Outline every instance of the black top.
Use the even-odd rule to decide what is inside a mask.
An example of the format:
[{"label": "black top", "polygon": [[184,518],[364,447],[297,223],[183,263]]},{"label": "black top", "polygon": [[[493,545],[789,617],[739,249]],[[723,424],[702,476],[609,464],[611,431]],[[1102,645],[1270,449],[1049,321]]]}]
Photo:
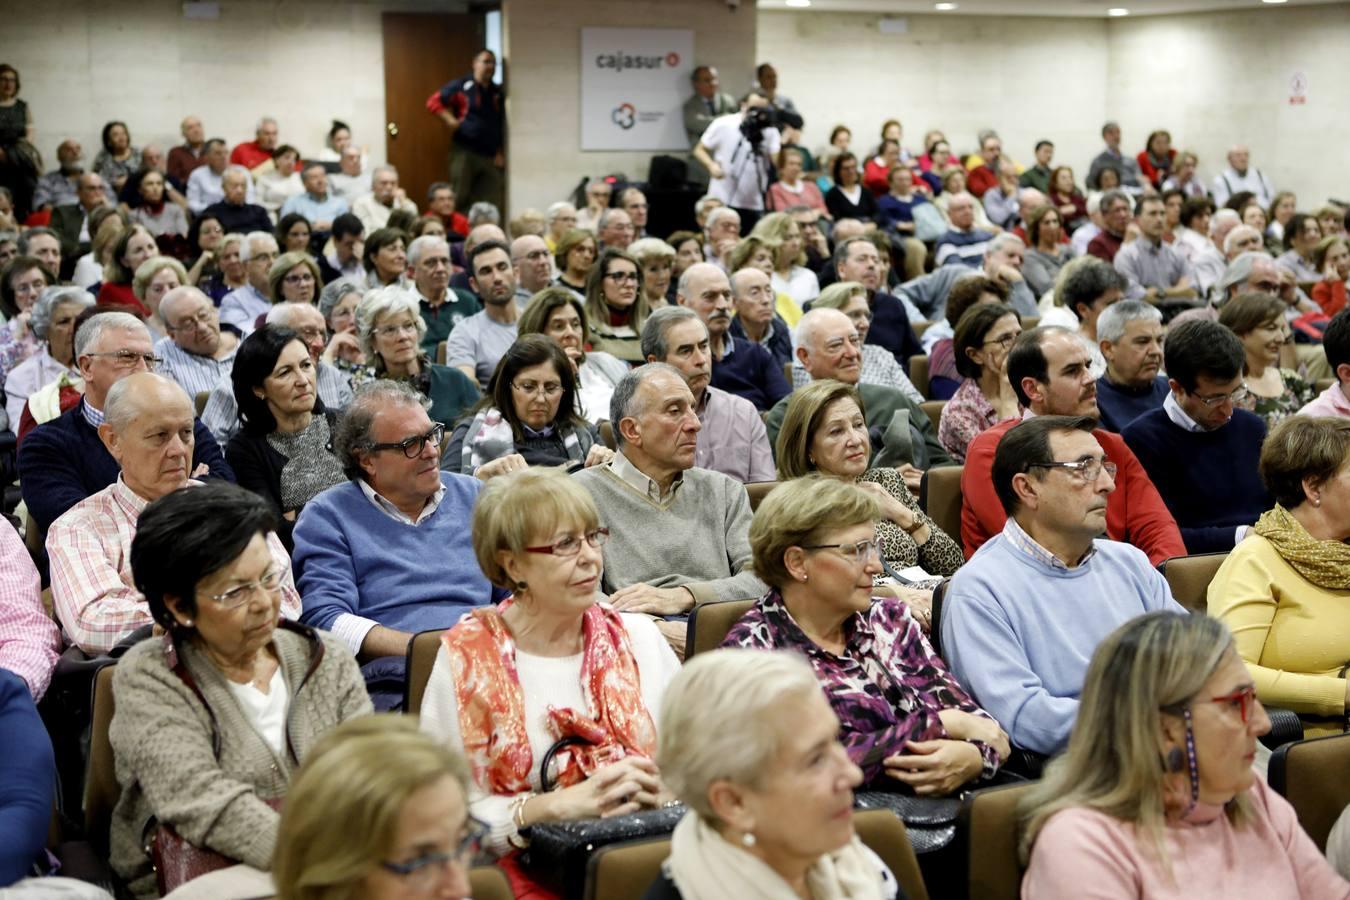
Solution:
[{"label": "black top", "polygon": [[12,106],[4,107],[0,106],[0,147],[9,147],[26,138],[27,122],[28,115],[26,102],[21,99],[17,99]]},{"label": "black top", "polygon": [[874,221],[878,210],[875,198],[867,188],[858,184],[861,191],[857,205],[849,201],[837,185],[831,188],[825,195],[826,206],[836,222],[842,218],[858,219],[865,222]]}]

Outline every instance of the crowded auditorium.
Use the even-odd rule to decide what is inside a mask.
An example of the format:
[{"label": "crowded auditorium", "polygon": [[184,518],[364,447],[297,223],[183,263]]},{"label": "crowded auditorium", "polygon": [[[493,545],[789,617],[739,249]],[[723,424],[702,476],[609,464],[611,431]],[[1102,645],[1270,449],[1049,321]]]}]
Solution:
[{"label": "crowded auditorium", "polygon": [[347,0],[67,0],[0,5],[0,797],[0,899],[229,900],[1350,900],[1350,185],[1329,158],[1350,140],[1350,3],[1342,0]]}]

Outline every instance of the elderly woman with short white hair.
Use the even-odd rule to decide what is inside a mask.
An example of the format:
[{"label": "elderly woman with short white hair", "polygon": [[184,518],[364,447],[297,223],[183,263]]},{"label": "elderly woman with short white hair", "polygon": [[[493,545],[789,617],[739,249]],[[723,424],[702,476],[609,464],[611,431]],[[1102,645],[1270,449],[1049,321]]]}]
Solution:
[{"label": "elderly woman with short white hair", "polygon": [[449,426],[477,401],[480,395],[476,382],[455,368],[430,362],[419,345],[427,327],[421,317],[417,293],[396,285],[370,290],[356,307],[357,335],[368,365],[353,373],[353,390],[370,380],[385,379],[408,382],[430,401],[429,416],[434,421]]},{"label": "elderly woman with short white hair", "polygon": [[667,688],[662,708],[657,761],[666,785],[691,809],[673,832],[671,852],[657,881],[646,891],[645,900],[718,900],[732,896],[741,900],[845,900],[878,900],[897,897],[898,885],[882,861],[859,841],[853,826],[853,791],[863,777],[838,739],[839,723],[808,665],[797,654],[721,648],[691,659]]},{"label": "elderly woman with short white hair", "polygon": [[27,358],[11,371],[4,381],[6,407],[11,429],[17,432],[20,419],[28,398],[35,391],[65,374],[72,380],[81,378],[73,350],[75,320],[83,310],[94,305],[94,297],[82,288],[71,286],[46,288],[32,309],[29,324],[34,334],[41,343],[39,352]]}]

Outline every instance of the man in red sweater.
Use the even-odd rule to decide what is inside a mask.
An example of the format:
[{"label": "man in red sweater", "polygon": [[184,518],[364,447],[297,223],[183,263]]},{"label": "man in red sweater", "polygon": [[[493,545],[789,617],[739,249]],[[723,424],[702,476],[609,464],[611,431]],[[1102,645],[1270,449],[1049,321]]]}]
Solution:
[{"label": "man in red sweater", "polygon": [[272,155],[278,144],[278,126],[276,121],[268,116],[260,120],[255,133],[255,140],[242,142],[233,149],[230,158],[232,164],[243,166],[256,176],[260,168],[272,162]]},{"label": "man in red sweater", "polygon": [[[1049,325],[1021,333],[1007,359],[1008,377],[1024,410],[1023,416],[1042,415],[1087,416],[1100,418],[1087,346],[1074,332]],[[1119,435],[1099,429],[1092,432],[1105,451],[1105,458],[1116,464],[1115,490],[1107,496],[1107,537],[1132,544],[1145,552],[1154,564],[1170,557],[1187,555],[1186,549],[1174,519],[1137,458]],[[991,476],[992,463],[1000,438],[1021,421],[1015,418],[986,429],[970,443],[962,476],[962,541],[968,558],[988,540],[1001,532],[1007,517],[994,489]]]}]

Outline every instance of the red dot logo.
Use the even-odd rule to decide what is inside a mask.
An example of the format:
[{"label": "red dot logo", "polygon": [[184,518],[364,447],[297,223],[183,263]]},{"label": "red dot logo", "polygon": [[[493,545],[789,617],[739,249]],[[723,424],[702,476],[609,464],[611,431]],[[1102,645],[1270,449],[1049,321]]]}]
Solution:
[{"label": "red dot logo", "polygon": [[677,67],[680,61],[680,57],[678,53],[672,51],[666,55],[666,64],[670,67]]}]

